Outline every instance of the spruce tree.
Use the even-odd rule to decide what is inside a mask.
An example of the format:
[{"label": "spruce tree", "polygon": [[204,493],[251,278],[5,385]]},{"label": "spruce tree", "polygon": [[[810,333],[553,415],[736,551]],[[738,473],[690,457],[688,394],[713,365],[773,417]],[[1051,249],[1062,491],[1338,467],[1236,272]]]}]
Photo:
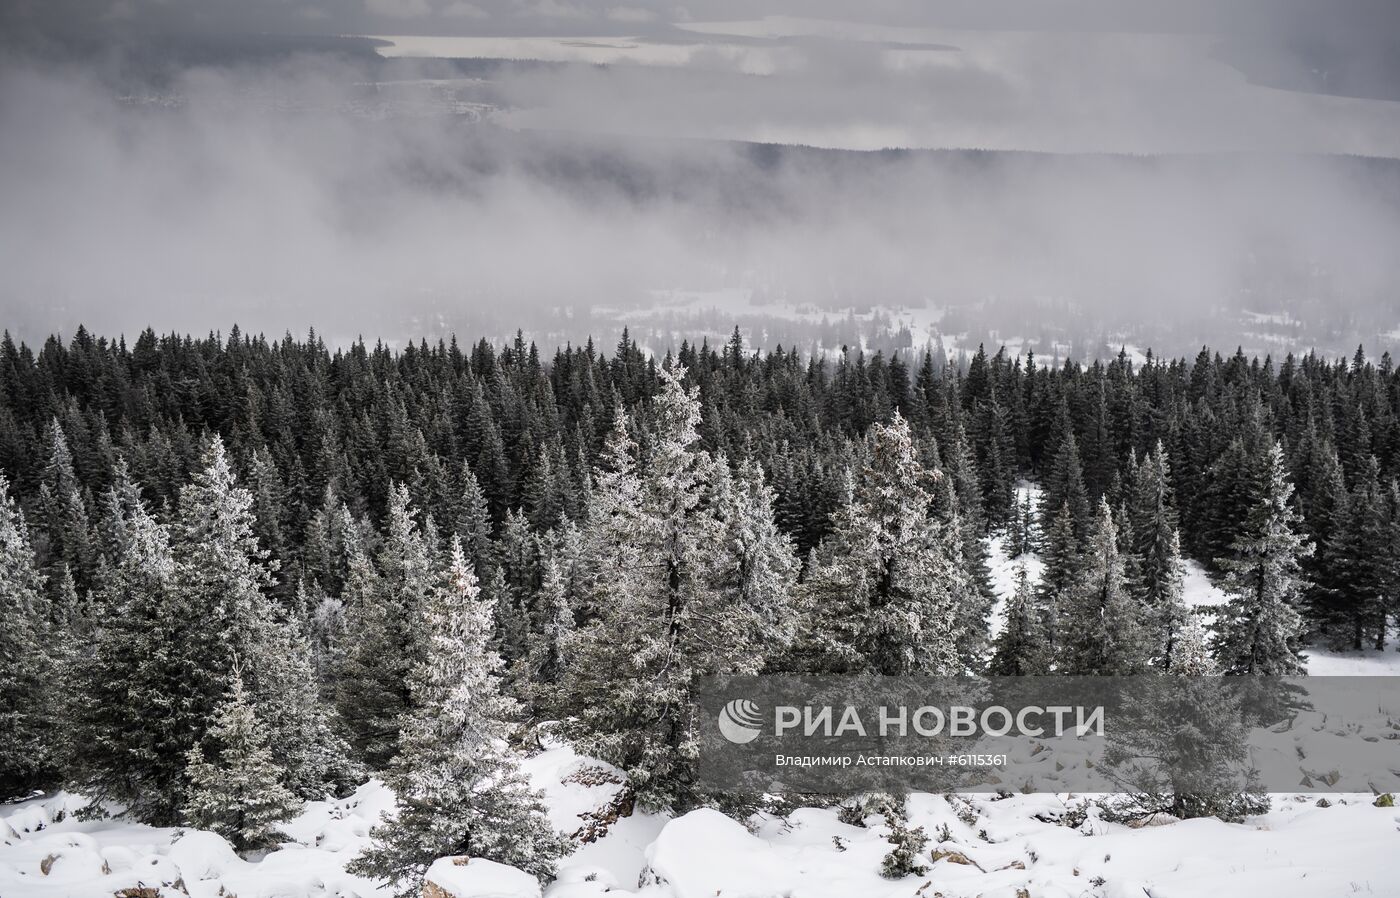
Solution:
[{"label": "spruce tree", "polygon": [[388,517],[384,537],[377,555],[377,567],[361,554],[352,560],[346,590],[346,649],[337,681],[336,705],[350,743],[361,760],[373,769],[383,770],[397,751],[399,722],[409,707],[408,674],[422,650],[421,636],[415,628],[420,606],[432,586],[431,552],[414,516],[407,486],[397,483],[390,488]]},{"label": "spruce tree", "polygon": [[1086,538],[1093,520],[1093,510],[1085,483],[1076,440],[1072,432],[1067,434],[1062,441],[1043,485],[1040,508],[1041,531],[1046,534],[1051,528],[1054,516],[1061,513],[1061,508],[1067,506],[1076,538]]},{"label": "spruce tree", "polygon": [[1145,625],[1148,629],[1148,647],[1156,664],[1164,670],[1172,671],[1173,659],[1181,654],[1176,644],[1188,622],[1199,622],[1184,601],[1184,569],[1177,532],[1173,529],[1168,536],[1167,544],[1154,575],[1155,581],[1149,586],[1149,594],[1155,596],[1153,603],[1143,607]]},{"label": "spruce tree", "polygon": [[253,493],[238,485],[220,437],[211,439],[201,458],[201,466],[181,493],[174,538],[177,560],[175,586],[181,601],[207,622],[196,635],[196,649],[223,690],[200,698],[199,706],[213,709],[231,685],[234,658],[241,661],[247,686],[278,748],[284,783],[304,797],[322,797],[326,790],[344,785],[350,769],[343,759],[344,746],[333,736],[329,720],[319,703],[308,645],[300,622],[293,617],[291,607],[272,600],[276,564],[258,542]]},{"label": "spruce tree", "polygon": [[643,807],[683,809],[698,802],[693,783],[698,741],[690,694],[695,677],[706,674],[755,673],[761,669],[765,608],[752,603],[770,601],[766,586],[745,595],[727,575],[739,564],[740,548],[721,539],[727,525],[721,503],[712,502],[716,462],[697,446],[700,404],[697,392],[683,385],[684,369],[660,369],[662,390],[651,407],[645,473],[638,475],[624,421],[618,417],[605,447],[584,539],[591,569],[588,603],[596,618],[576,632],[566,645],[573,655],[560,695],[571,716],[564,728],[582,750],[622,767]]},{"label": "spruce tree", "polygon": [[293,817],[302,805],[281,783],[281,766],[274,761],[269,734],[244,687],[240,673],[235,668],[229,692],[217,708],[207,734],[189,751],[186,775],[190,782],[183,817],[190,826],[214,831],[228,840],[240,853],[272,848],[285,837],[276,826]]},{"label": "spruce tree", "polygon": [[1069,593],[1060,643],[1061,672],[1077,675],[1128,675],[1142,672],[1148,664],[1149,649],[1141,621],[1141,609],[1138,601],[1127,591],[1123,562],[1118,549],[1116,528],[1107,500],[1101,499],[1095,525],[1090,535],[1084,568]]},{"label": "spruce tree", "polygon": [[1312,545],[1299,531],[1300,520],[1290,502],[1294,488],[1285,468],[1282,448],[1275,442],[1266,455],[1263,482],[1230,554],[1216,562],[1224,572],[1222,587],[1230,598],[1217,622],[1216,655],[1223,673],[1262,676],[1287,676],[1306,672],[1300,651],[1303,623],[1297,608],[1304,585],[1299,562],[1312,551]]},{"label": "spruce tree", "polygon": [[74,675],[79,697],[73,719],[72,783],[97,806],[109,801],[120,804],[137,820],[154,825],[173,825],[179,821],[188,783],[184,775],[188,754],[205,730],[225,687],[212,661],[217,658],[217,636],[208,609],[196,605],[179,587],[178,567],[168,528],[150,514],[122,466],[106,503],[112,554],[96,602],[100,623],[94,635],[92,652],[81,661]]},{"label": "spruce tree", "polygon": [[1086,547],[1082,540],[1076,536],[1074,518],[1068,503],[1062,503],[1060,508],[1043,527],[1040,551],[1045,565],[1037,589],[1045,621],[1046,633],[1052,647],[1057,649],[1061,644],[1061,632],[1065,625],[1061,619],[1062,613],[1070,604],[1072,591],[1078,582],[1085,565]]},{"label": "spruce tree", "polygon": [[1202,623],[1199,614],[1188,612],[1170,644],[1164,668],[1177,676],[1190,677],[1206,677],[1219,675],[1219,669],[1211,652],[1208,640],[1208,631]]},{"label": "spruce tree", "polygon": [[1333,562],[1330,612],[1327,622],[1333,629],[1346,634],[1350,648],[1361,649],[1369,641],[1379,649],[1385,646],[1386,615],[1390,592],[1395,583],[1393,572],[1396,562],[1391,553],[1387,499],[1380,484],[1378,461],[1371,455],[1349,498],[1343,525],[1327,535],[1324,543]]},{"label": "spruce tree", "polygon": [[891,424],[872,427],[858,474],[848,484],[845,502],[833,516],[832,532],[817,552],[803,589],[809,613],[804,640],[809,672],[903,674],[956,672],[960,667],[958,648],[968,610],[959,603],[965,572],[956,569],[941,527],[931,514],[930,475],[916,459],[907,422],[897,415]]},{"label": "spruce tree", "polygon": [[96,556],[91,536],[88,502],[74,469],[73,460],[63,429],[55,416],[49,424],[46,432],[49,446],[48,460],[43,469],[38,501],[46,546],[48,582],[52,588],[62,581],[65,569],[84,592],[89,588],[95,570]]},{"label": "spruce tree", "polygon": [[1050,645],[1046,637],[1044,616],[1036,601],[1025,565],[1017,565],[1015,591],[1006,604],[1004,627],[995,640],[993,656],[988,671],[992,676],[1035,676],[1049,673],[1051,664]]},{"label": "spruce tree", "polygon": [[541,547],[539,566],[540,583],[534,599],[537,623],[527,655],[522,660],[525,669],[515,676],[537,716],[557,711],[556,687],[564,677],[569,661],[568,641],[575,628],[574,615],[569,603],[565,578],[554,546],[550,544]]},{"label": "spruce tree", "polygon": [[9,481],[0,473],[0,798],[18,797],[35,788],[50,785],[57,773],[60,730],[54,717],[58,695],[54,678],[59,673],[49,659],[54,636],[50,623],[50,607],[44,593],[44,579],[37,567],[24,516],[9,494]]},{"label": "spruce tree", "polygon": [[488,649],[493,617],[489,601],[481,601],[476,579],[457,536],[451,538],[449,566],[417,607],[414,621],[423,633],[424,647],[408,678],[410,701],[398,739],[398,750],[384,777],[396,794],[397,814],[373,829],[374,843],[346,869],[394,886],[402,897],[418,895],[426,868],[438,857],[463,855],[511,865],[541,877],[551,874],[565,843],[550,827],[538,793],[532,791],[507,743],[515,707],[502,693],[497,672],[501,660]]},{"label": "spruce tree", "polygon": [[1159,440],[1154,450],[1137,468],[1130,486],[1131,498],[1127,519],[1132,531],[1132,550],[1138,560],[1139,599],[1150,609],[1160,609],[1173,587],[1173,578],[1179,579],[1180,552],[1176,518],[1171,489],[1171,474],[1163,445]]}]

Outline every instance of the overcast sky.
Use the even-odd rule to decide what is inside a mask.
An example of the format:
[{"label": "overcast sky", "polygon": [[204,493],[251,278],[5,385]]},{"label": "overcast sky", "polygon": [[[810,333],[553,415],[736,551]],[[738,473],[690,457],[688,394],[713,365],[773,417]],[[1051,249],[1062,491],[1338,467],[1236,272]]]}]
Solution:
[{"label": "overcast sky", "polygon": [[[1400,159],[1400,88],[1394,69],[1395,2],[1282,0],[861,2],[704,0],[677,5],[558,0],[10,0],[0,5],[0,312],[30,331],[98,321],[107,329],[248,327],[301,329],[329,318],[353,332],[456,314],[644,304],[653,290],[749,287],[789,301],[821,304],[1015,302],[1049,295],[1121,318],[1244,303],[1288,308],[1315,301],[1376,311],[1394,296],[1400,228],[1395,165],[1349,161],[1347,155]],[[1063,154],[1045,162],[929,156],[797,157],[770,164],[730,142],[799,144],[832,149],[993,149]],[[390,36],[380,53],[267,55],[250,33]],[[457,74],[414,55],[554,60]],[[152,42],[180,60],[143,81]]]},{"label": "overcast sky", "polygon": [[1400,8],[1388,0],[1079,0],[809,0],[690,0],[680,3],[601,0],[240,0],[234,4],[223,0],[7,0],[10,17],[46,31],[125,27],[135,31],[239,31],[434,34],[633,33],[668,22],[759,18],[767,14],[931,27],[1273,34],[1292,38],[1322,35],[1344,35],[1354,39],[1381,34],[1394,36],[1400,23]]}]

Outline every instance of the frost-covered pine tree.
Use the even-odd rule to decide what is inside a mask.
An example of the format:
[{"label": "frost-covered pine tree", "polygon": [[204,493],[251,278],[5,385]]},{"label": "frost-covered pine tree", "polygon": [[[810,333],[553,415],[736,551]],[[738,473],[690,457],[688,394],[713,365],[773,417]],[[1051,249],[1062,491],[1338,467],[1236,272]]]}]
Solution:
[{"label": "frost-covered pine tree", "polygon": [[564,677],[569,661],[568,638],[575,628],[574,615],[569,603],[566,583],[553,540],[541,540],[538,565],[540,581],[533,602],[536,618],[535,631],[527,654],[520,663],[524,666],[515,678],[535,717],[553,713],[557,708],[557,685]]},{"label": "frost-covered pine tree", "polygon": [[730,586],[743,553],[723,538],[727,523],[723,504],[714,502],[715,461],[697,446],[700,405],[697,390],[683,385],[684,369],[661,369],[662,390],[650,409],[649,445],[644,474],[638,474],[625,424],[619,416],[605,446],[584,541],[590,569],[588,604],[595,618],[568,640],[572,658],[560,695],[571,716],[564,727],[582,749],[626,770],[630,786],[643,806],[680,809],[697,803],[692,774],[698,750],[691,690],[695,677],[706,674],[759,672],[763,663],[764,616],[774,598],[765,583],[747,593]]},{"label": "frost-covered pine tree", "polygon": [[1141,605],[1128,591],[1112,513],[1105,499],[1101,499],[1095,524],[1090,534],[1084,567],[1063,611],[1058,670],[1073,675],[1128,675],[1145,671],[1149,660],[1149,651],[1141,620]]},{"label": "frost-covered pine tree", "polygon": [[1257,496],[1240,535],[1234,541],[1230,555],[1217,561],[1224,574],[1221,586],[1230,598],[1217,621],[1216,655],[1223,673],[1281,677],[1306,673],[1300,649],[1304,623],[1297,609],[1304,586],[1299,562],[1312,551],[1312,545],[1300,531],[1300,520],[1290,502],[1294,487],[1288,478],[1282,447],[1275,443],[1268,452]]},{"label": "frost-covered pine tree", "polygon": [[832,517],[832,532],[817,552],[803,589],[808,614],[803,639],[808,671],[825,673],[948,674],[959,670],[959,640],[969,609],[960,606],[960,582],[966,573],[956,569],[940,524],[931,514],[930,475],[916,458],[908,423],[897,414],[891,423],[872,427],[858,473],[847,482],[845,500]]},{"label": "frost-covered pine tree", "polygon": [[1178,818],[1215,817],[1234,822],[1269,809],[1269,797],[1261,791],[1249,757],[1245,693],[1223,685],[1207,644],[1207,636],[1198,615],[1188,612],[1173,642],[1167,666],[1172,677],[1134,677],[1114,727],[1110,730],[1105,755],[1105,772],[1118,783],[1121,793],[1101,803],[1105,819],[1120,821],[1140,820],[1164,813]]},{"label": "frost-covered pine tree", "polygon": [[481,600],[476,578],[456,536],[452,537],[449,567],[419,606],[414,619],[423,636],[423,648],[409,675],[410,705],[402,722],[398,751],[384,777],[396,793],[397,815],[373,829],[374,844],[348,867],[349,871],[396,886],[399,896],[417,895],[427,866],[439,857],[463,855],[511,865],[542,877],[551,873],[565,843],[551,828],[538,793],[532,791],[507,743],[515,704],[503,695],[496,671],[500,661],[488,647],[493,620],[490,602]]},{"label": "frost-covered pine tree", "polygon": [[1006,607],[1004,626],[994,642],[994,652],[988,672],[994,676],[1035,676],[1049,673],[1051,663],[1050,646],[1045,634],[1043,614],[1036,600],[1025,565],[1017,565],[1015,590]]},{"label": "frost-covered pine tree", "polygon": [[96,555],[92,542],[87,499],[73,468],[73,459],[66,437],[58,419],[54,417],[48,426],[46,435],[49,445],[49,456],[42,473],[38,501],[44,535],[46,563],[49,585],[54,588],[61,580],[65,569],[85,591],[88,587],[95,569]]},{"label": "frost-covered pine tree", "polygon": [[1170,645],[1164,668],[1177,676],[1209,677],[1218,675],[1220,671],[1211,653],[1208,641],[1208,632],[1202,623],[1199,615],[1188,610]]},{"label": "frost-covered pine tree", "polygon": [[274,761],[269,734],[244,686],[242,677],[235,666],[230,690],[217,708],[207,734],[188,752],[186,774],[189,783],[188,794],[182,813],[186,823],[195,828],[211,830],[226,838],[240,852],[272,848],[285,837],[277,827],[300,811],[301,802],[281,784],[282,766]]},{"label": "frost-covered pine tree", "polygon": [[276,564],[258,542],[253,493],[238,485],[221,438],[213,437],[204,452],[201,467],[181,492],[174,537],[177,560],[175,586],[181,601],[206,620],[203,660],[222,689],[200,702],[212,710],[232,685],[234,658],[240,659],[247,687],[279,750],[276,760],[283,765],[283,782],[304,797],[322,797],[327,789],[344,784],[350,770],[342,758],[345,746],[335,737],[318,699],[308,644],[299,622],[291,618],[288,608],[272,599]]},{"label": "frost-covered pine tree", "polygon": [[1180,655],[1176,644],[1184,629],[1192,623],[1199,627],[1199,622],[1186,604],[1184,593],[1184,563],[1181,556],[1178,532],[1173,528],[1167,536],[1165,548],[1160,557],[1154,561],[1156,569],[1152,575],[1154,581],[1148,587],[1151,604],[1144,604],[1143,615],[1148,634],[1149,649],[1156,664],[1164,670],[1171,670],[1174,658]]},{"label": "frost-covered pine tree", "polygon": [[1132,534],[1132,550],[1138,561],[1139,599],[1150,609],[1160,609],[1180,583],[1180,547],[1171,489],[1171,474],[1164,447],[1159,440],[1153,452],[1136,467],[1130,488],[1131,493],[1128,516]]},{"label": "frost-covered pine tree", "polygon": [[748,617],[761,625],[761,631],[754,636],[764,657],[774,657],[786,650],[794,636],[795,623],[791,612],[790,593],[798,567],[791,538],[779,530],[774,519],[774,492],[765,482],[762,468],[752,460],[744,461],[733,475],[724,459],[718,459],[713,485],[716,513],[720,522],[719,549],[713,586],[723,598],[748,611]]},{"label": "frost-covered pine tree", "polygon": [[57,673],[49,657],[51,635],[49,604],[44,594],[44,579],[37,568],[25,518],[9,494],[9,481],[0,473],[0,798],[20,796],[37,787],[49,785],[56,773],[59,734],[54,717],[57,690],[54,678]]},{"label": "frost-covered pine tree", "polygon": [[409,708],[408,672],[422,652],[422,638],[416,627],[420,606],[434,585],[429,547],[415,519],[407,487],[399,483],[390,487],[386,529],[375,566],[362,554],[352,560],[346,588],[346,648],[337,682],[336,705],[350,742],[360,758],[373,769],[383,770],[397,751],[400,720]]},{"label": "frost-covered pine tree", "polygon": [[1074,519],[1068,503],[1062,503],[1058,511],[1053,514],[1042,533],[1040,550],[1045,565],[1037,589],[1043,612],[1047,636],[1053,648],[1058,646],[1063,625],[1061,620],[1062,612],[1070,603],[1072,590],[1078,582],[1085,563],[1085,545],[1076,535]]},{"label": "frost-covered pine tree", "polygon": [[118,465],[114,484],[105,501],[110,556],[95,603],[98,621],[91,652],[80,661],[74,675],[77,696],[72,720],[71,782],[97,806],[106,802],[120,803],[133,818],[154,825],[178,824],[187,786],[184,774],[188,754],[203,733],[226,685],[211,660],[218,658],[219,638],[208,611],[180,590],[169,530],[148,511],[124,465]]}]

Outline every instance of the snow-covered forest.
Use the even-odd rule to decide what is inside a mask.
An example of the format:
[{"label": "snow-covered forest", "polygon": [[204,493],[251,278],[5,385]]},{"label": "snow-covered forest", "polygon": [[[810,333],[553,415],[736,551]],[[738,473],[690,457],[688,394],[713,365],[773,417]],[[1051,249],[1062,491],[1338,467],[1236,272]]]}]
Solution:
[{"label": "snow-covered forest", "polygon": [[[1117,826],[1160,816],[1292,820],[1265,795],[1162,796],[1137,806],[1054,797],[872,796],[802,802],[709,790],[697,778],[692,682],[707,673],[1305,674],[1307,650],[1391,650],[1400,606],[1400,381],[1391,360],[1223,356],[1059,364],[980,350],[965,367],[936,365],[929,354],[848,354],[834,362],[786,351],[684,344],[658,359],[623,337],[614,349],[407,343],[402,350],[242,335],[50,338],[42,347],[0,343],[0,797],[26,801],[0,832],[0,895],[286,894],[264,878],[216,892],[250,859],[271,870],[283,844],[334,851],[333,876],[293,894],[417,895],[434,860],[466,856],[516,868],[463,867],[504,894],[564,875],[549,895],[600,894],[609,883],[568,863],[600,845],[654,838],[640,887],[681,895],[686,839],[732,841],[810,823],[871,882],[923,884],[932,863],[981,866],[968,842],[1004,842],[1011,818],[1054,830]],[[145,828],[189,828],[171,849],[214,883],[156,855],[151,871],[101,855],[77,831],[42,859],[24,851],[43,829],[107,817]],[[1032,889],[1034,857],[991,884],[1011,894],[1102,894]],[[1223,600],[1204,617],[1186,597],[1188,573],[1205,572]],[[358,820],[358,829],[327,831],[327,820]]]}]

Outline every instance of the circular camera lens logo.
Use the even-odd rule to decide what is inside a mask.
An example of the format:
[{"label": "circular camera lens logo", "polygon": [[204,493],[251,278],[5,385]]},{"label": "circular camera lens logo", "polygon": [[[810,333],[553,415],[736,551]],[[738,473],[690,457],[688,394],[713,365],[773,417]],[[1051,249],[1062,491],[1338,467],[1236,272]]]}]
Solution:
[{"label": "circular camera lens logo", "polygon": [[718,727],[724,737],[732,743],[741,745],[751,742],[761,734],[762,716],[758,704],[746,699],[735,699],[723,706],[718,716]]}]

